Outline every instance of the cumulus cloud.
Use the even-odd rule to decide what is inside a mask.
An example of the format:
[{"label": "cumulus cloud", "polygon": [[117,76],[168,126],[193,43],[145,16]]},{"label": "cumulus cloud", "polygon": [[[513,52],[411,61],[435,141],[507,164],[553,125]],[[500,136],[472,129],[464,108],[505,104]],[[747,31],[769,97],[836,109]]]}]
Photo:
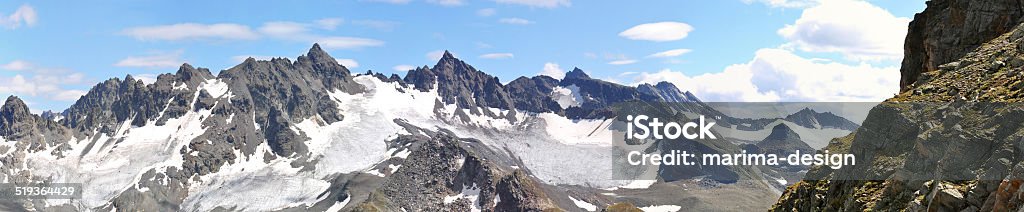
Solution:
[{"label": "cumulus cloud", "polygon": [[484,54],[479,56],[480,58],[489,59],[505,59],[514,58],[514,54],[510,53],[490,53],[488,54]]},{"label": "cumulus cloud", "polygon": [[17,71],[25,70],[31,67],[31,64],[25,61],[21,60],[15,60],[3,65],[2,64],[2,68],[6,70]]},{"label": "cumulus cloud", "polygon": [[749,63],[730,65],[721,72],[690,76],[680,72],[667,69],[652,73],[640,73],[636,78],[636,83],[655,83],[661,81],[670,81],[682,89],[690,91],[707,101],[881,101],[894,95],[898,91],[899,67],[878,67],[867,64],[848,65],[831,61],[800,57],[785,49],[761,49],[756,52],[754,57]]},{"label": "cumulus cloud", "polygon": [[401,72],[405,72],[411,70],[416,69],[416,66],[408,65],[404,65],[404,64],[402,65],[397,65],[392,68],[393,70]]},{"label": "cumulus cloud", "polygon": [[78,99],[85,91],[65,87],[84,83],[85,75],[81,73],[59,68],[49,68],[41,67],[19,60],[15,60],[25,64],[16,75],[10,77],[4,76],[0,76],[0,93],[6,94],[17,95],[23,97],[41,97],[49,100],[62,101],[73,101]]},{"label": "cumulus cloud", "polygon": [[671,49],[673,50],[669,50],[656,53],[650,55],[647,57],[655,57],[659,58],[674,57],[682,55],[690,52],[693,50],[687,49]]},{"label": "cumulus cloud", "polygon": [[502,18],[498,20],[501,23],[507,24],[522,25],[532,24],[533,23],[532,21],[520,18]]},{"label": "cumulus cloud", "polygon": [[556,79],[560,79],[564,78],[566,71],[560,68],[559,64],[548,62],[549,63],[545,63],[542,70],[538,75],[544,75],[549,76]]},{"label": "cumulus cloud", "polygon": [[626,59],[622,60],[617,60],[609,62],[608,64],[613,65],[621,65],[632,64],[637,62],[637,60],[629,59]]},{"label": "cumulus cloud", "polygon": [[352,59],[347,59],[344,58],[340,59],[336,59],[337,62],[347,68],[351,69],[359,67],[359,63],[356,60]]},{"label": "cumulus cloud", "polygon": [[122,34],[128,35],[134,37],[139,40],[178,40],[201,39],[245,40],[253,40],[259,38],[259,35],[247,26],[238,24],[228,23],[210,24],[188,23],[180,23],[178,24],[140,27],[129,28],[122,31]]},{"label": "cumulus cloud", "polygon": [[467,3],[463,0],[427,0],[427,2],[444,6],[461,6],[466,4]]},{"label": "cumulus cloud", "polygon": [[180,58],[183,53],[183,49],[178,51],[168,52],[158,52],[143,56],[131,56],[123,59],[114,64],[114,66],[123,67],[157,68],[171,68],[180,66],[184,61]]},{"label": "cumulus cloud", "polygon": [[33,7],[27,4],[23,4],[11,14],[6,16],[0,13],[0,26],[3,26],[9,29],[15,29],[20,27],[24,24],[30,27],[35,26],[38,20],[37,14]]},{"label": "cumulus cloud", "polygon": [[483,17],[487,17],[495,15],[497,13],[496,9],[492,8],[486,8],[478,10],[477,10],[476,14],[479,16]]},{"label": "cumulus cloud", "polygon": [[643,40],[661,42],[679,40],[683,39],[688,36],[688,33],[692,31],[693,27],[688,24],[680,22],[657,22],[655,23],[651,23],[641,24],[630,28],[620,33],[619,36],[634,40]]},{"label": "cumulus cloud", "polygon": [[788,41],[787,46],[791,46],[803,51],[812,52],[826,52],[839,53],[850,59],[857,60],[878,60],[882,59],[897,60],[901,58],[903,53],[903,44],[910,18],[896,17],[884,9],[864,1],[850,0],[831,0],[822,2],[816,6],[805,9],[799,19],[776,32]]}]

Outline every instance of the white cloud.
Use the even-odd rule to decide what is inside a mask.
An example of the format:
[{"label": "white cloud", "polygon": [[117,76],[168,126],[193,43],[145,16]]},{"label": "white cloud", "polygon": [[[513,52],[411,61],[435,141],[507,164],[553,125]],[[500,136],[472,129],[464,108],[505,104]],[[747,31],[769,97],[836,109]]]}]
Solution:
[{"label": "white cloud", "polygon": [[258,30],[260,32],[269,36],[281,38],[289,38],[302,36],[306,36],[308,29],[307,24],[300,23],[294,22],[265,22]]},{"label": "white cloud", "polygon": [[338,18],[323,18],[325,19],[320,19],[315,21],[315,24],[319,27],[323,29],[329,30],[333,30],[343,23],[344,23],[344,19]]},{"label": "white cloud", "polygon": [[84,81],[85,75],[81,73],[73,72],[64,69],[44,68],[30,66],[23,69],[27,72],[20,73],[10,77],[0,76],[0,93],[16,95],[23,97],[42,97],[50,100],[63,101],[73,101],[78,99],[85,91],[61,87],[71,85],[80,84]]},{"label": "white cloud", "polygon": [[510,53],[490,53],[488,54],[484,54],[479,56],[480,58],[491,59],[505,59],[514,58],[514,54]]},{"label": "white cloud", "polygon": [[[176,40],[199,39],[246,39],[250,40],[265,37],[286,41],[309,43],[319,43],[324,49],[351,49],[380,46],[384,45],[384,41],[369,38],[338,36],[326,36],[311,32],[313,27],[329,30],[335,28],[342,23],[342,19],[327,18],[308,23],[290,22],[286,21],[266,22],[254,31],[247,26],[229,23],[208,25],[191,23],[187,23],[159,26],[139,27],[126,29],[122,33],[133,36],[141,40]],[[393,27],[394,22],[369,21],[363,20],[361,21],[353,21],[353,24],[374,27]]]},{"label": "white cloud", "polygon": [[177,24],[129,28],[122,31],[122,33],[134,37],[139,40],[177,40],[200,39],[217,39],[232,40],[236,39],[247,40],[251,40],[259,38],[258,34],[250,29],[248,26],[230,23],[210,24],[186,23],[181,23]]},{"label": "white cloud", "polygon": [[340,59],[336,59],[337,62],[347,68],[351,69],[359,67],[359,63],[356,60],[352,59],[347,59],[344,58]]},{"label": "white cloud", "polygon": [[114,64],[114,66],[123,67],[159,68],[177,67],[185,62],[180,58],[183,53],[182,49],[177,51],[169,52],[159,52],[144,56],[132,56],[121,60]]},{"label": "white cloud", "polygon": [[486,8],[478,10],[477,10],[476,14],[479,16],[486,17],[492,16],[496,14],[497,13],[496,9],[492,8]]},{"label": "white cloud", "polygon": [[530,24],[534,23],[532,21],[520,18],[503,18],[498,20],[500,21],[498,22],[507,24],[524,25]]},{"label": "white cloud", "polygon": [[549,76],[556,79],[560,79],[564,78],[566,72],[564,70],[560,68],[559,64],[548,62],[549,63],[545,63],[542,70],[538,75],[544,75]]},{"label": "white cloud", "polygon": [[411,70],[416,69],[416,67],[411,65],[397,65],[392,68],[392,69],[396,71],[403,72]]},{"label": "white cloud", "polygon": [[361,1],[372,2],[376,2],[394,4],[406,4],[412,1],[410,0],[363,0]]},{"label": "white cloud", "polygon": [[657,57],[661,58],[668,57],[674,57],[691,52],[693,50],[687,49],[671,49],[673,50],[669,50],[656,53],[650,55],[647,57]]},{"label": "white cloud", "polygon": [[812,6],[817,4],[823,0],[742,0],[743,2],[748,4],[755,3],[762,3],[768,6],[778,8],[802,8]]},{"label": "white cloud", "polygon": [[680,22],[658,22],[654,23],[641,24],[630,28],[620,33],[619,36],[634,40],[644,40],[661,42],[668,41],[680,40],[688,36],[688,33],[692,31],[693,27],[688,24]]},{"label": "white cloud", "polygon": [[436,4],[444,6],[461,6],[466,4],[467,3],[463,0],[427,0],[427,2]]},{"label": "white cloud", "polygon": [[637,60],[630,59],[627,59],[623,60],[617,60],[609,62],[608,64],[613,65],[621,65],[632,64],[637,62]]},{"label": "white cloud", "polygon": [[785,45],[795,47],[803,51],[814,52],[830,52],[842,54],[849,59],[858,60],[878,60],[882,59],[895,60],[902,58],[904,41],[908,25],[911,19],[902,17],[896,17],[884,9],[863,1],[849,0],[831,0],[822,2],[818,5],[804,10],[800,18],[793,23],[779,29],[777,33],[790,42]]},{"label": "white cloud", "polygon": [[24,24],[30,27],[35,26],[38,20],[37,14],[33,7],[27,4],[23,4],[10,15],[6,16],[6,17],[0,14],[0,26],[3,26],[9,29],[15,29],[20,27]]},{"label": "white cloud", "polygon": [[383,46],[384,42],[379,40],[367,38],[336,36],[325,36],[314,34],[309,32],[309,24],[290,22],[268,22],[263,24],[259,29],[260,32],[274,38],[285,40],[304,42],[312,42],[319,43],[324,49],[353,49],[367,47]]},{"label": "white cloud", "polygon": [[495,2],[507,4],[514,4],[527,6],[532,7],[546,8],[550,9],[552,8],[563,7],[561,6],[567,7],[571,6],[571,0],[494,0]]},{"label": "white cloud", "polygon": [[2,68],[8,70],[16,71],[25,70],[31,67],[31,64],[25,61],[21,60],[15,60],[3,65],[2,64]]},{"label": "white cloud", "polygon": [[681,90],[689,90],[705,101],[881,101],[894,95],[898,90],[899,67],[876,67],[868,64],[848,65],[835,62],[804,58],[782,49],[761,49],[756,52],[754,59],[747,63],[731,65],[721,72],[690,76],[679,72],[666,69],[655,73],[642,73],[636,77],[636,83],[653,83],[661,81],[669,81],[679,86]]}]

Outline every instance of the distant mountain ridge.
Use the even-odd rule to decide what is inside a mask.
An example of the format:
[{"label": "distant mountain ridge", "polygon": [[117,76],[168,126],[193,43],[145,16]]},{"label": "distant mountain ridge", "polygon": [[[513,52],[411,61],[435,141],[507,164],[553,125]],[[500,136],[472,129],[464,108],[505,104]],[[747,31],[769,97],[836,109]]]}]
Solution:
[{"label": "distant mountain ridge", "polygon": [[[576,200],[608,205],[617,201],[594,188],[561,185],[540,180],[544,167],[530,167],[525,164],[546,162],[547,157],[566,157],[562,155],[528,158],[519,154],[549,150],[594,151],[582,155],[593,155],[610,151],[593,149],[593,145],[571,146],[553,135],[587,129],[586,137],[608,128],[614,105],[625,103],[682,103],[695,107],[681,109],[722,114],[707,106],[693,94],[666,82],[628,86],[592,78],[577,67],[560,80],[547,76],[520,77],[506,84],[446,52],[433,67],[422,66],[408,71],[404,77],[369,72],[364,75],[354,74],[314,43],[307,53],[295,59],[277,58],[263,61],[250,58],[214,76],[209,70],[184,64],[173,74],[161,74],[149,85],[131,76],[102,81],[63,112],[34,115],[19,98],[11,96],[0,109],[0,148],[0,177],[5,182],[83,181],[92,193],[76,204],[48,205],[44,200],[31,200],[31,206],[15,201],[0,201],[0,210],[141,210],[164,211],[199,210],[324,210],[335,207],[351,210],[403,210],[478,209],[537,210],[572,207]],[[733,182],[758,172],[717,167],[706,170],[678,170],[659,176],[668,182],[688,179],[690,173],[718,174]],[[793,115],[793,122],[821,126],[850,127],[841,117],[812,111]],[[228,205],[236,195],[219,193],[227,191],[273,195],[249,206]],[[679,147],[733,151],[739,147],[723,140],[717,144],[689,143]],[[277,183],[297,183],[318,188],[315,195],[282,191]],[[496,147],[465,134],[513,139]],[[276,205],[277,198],[308,203]],[[276,189],[269,192],[253,192],[259,188]],[[512,143],[519,140],[531,140],[540,143]],[[762,120],[759,127],[776,120]],[[573,143],[587,138],[568,138]]]}]

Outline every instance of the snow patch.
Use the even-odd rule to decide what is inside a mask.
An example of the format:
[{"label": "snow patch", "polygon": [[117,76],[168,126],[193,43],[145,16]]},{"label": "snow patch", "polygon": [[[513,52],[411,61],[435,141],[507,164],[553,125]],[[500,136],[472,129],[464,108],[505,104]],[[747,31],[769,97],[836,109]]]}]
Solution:
[{"label": "snow patch", "polygon": [[450,204],[460,199],[467,199],[471,204],[471,211],[477,212],[483,210],[479,206],[478,200],[480,193],[480,189],[474,184],[469,186],[463,186],[462,190],[459,194],[455,195],[449,196],[444,197],[443,204]]},{"label": "snow patch", "polygon": [[348,196],[345,200],[341,202],[337,202],[326,210],[326,212],[337,212],[344,208],[350,202],[352,198],[352,196],[346,193],[347,197]]},{"label": "snow patch", "polygon": [[640,207],[641,210],[645,212],[674,212],[678,211],[683,208],[681,206],[673,205],[651,205],[653,206]]},{"label": "snow patch", "polygon": [[553,88],[552,92],[549,96],[553,99],[564,109],[575,106],[579,107],[583,101],[583,99],[579,91],[579,87],[575,85],[571,85],[566,87],[557,86]]},{"label": "snow patch", "polygon": [[574,198],[572,196],[568,196],[573,202],[576,206],[582,209],[589,211],[595,211],[597,210],[597,206],[585,201]]}]

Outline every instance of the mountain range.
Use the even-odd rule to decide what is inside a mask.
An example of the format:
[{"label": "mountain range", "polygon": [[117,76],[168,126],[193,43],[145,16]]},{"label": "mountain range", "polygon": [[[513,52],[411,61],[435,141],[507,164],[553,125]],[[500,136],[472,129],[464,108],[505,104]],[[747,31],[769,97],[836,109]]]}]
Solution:
[{"label": "mountain range", "polygon": [[[519,77],[506,84],[446,52],[433,67],[422,66],[408,71],[404,77],[370,72],[355,75],[315,44],[298,59],[275,58],[268,61],[248,59],[215,75],[209,70],[184,64],[173,74],[162,74],[149,84],[130,76],[110,79],[96,85],[66,110],[33,115],[23,101],[12,95],[0,109],[0,179],[13,184],[79,182],[84,186],[83,199],[0,200],[0,210],[186,211],[339,211],[467,210],[512,211],[557,209],[575,211],[611,207],[658,208],[689,207],[712,210],[766,208],[786,182],[762,181],[780,171],[772,168],[729,168],[691,172],[663,170],[656,181],[611,180],[610,122],[615,116],[615,105],[633,102],[681,103],[681,110],[723,115],[723,124],[743,125],[742,131],[767,132],[789,123],[802,128],[855,130],[859,125],[831,113],[821,113],[807,109],[783,118],[740,119],[726,116],[705,104],[694,95],[666,82],[625,86],[593,78],[577,67],[560,79],[545,76]],[[717,143],[694,143],[684,148],[704,148],[711,151],[738,152],[743,139],[730,139]],[[745,204],[721,204],[714,196],[722,191],[748,197]],[[710,186],[707,190],[693,191],[680,187],[688,184]],[[728,180],[707,181],[700,175],[727,176]],[[752,180],[758,183],[740,185],[736,180]],[[686,193],[668,197],[656,193]]]}]

